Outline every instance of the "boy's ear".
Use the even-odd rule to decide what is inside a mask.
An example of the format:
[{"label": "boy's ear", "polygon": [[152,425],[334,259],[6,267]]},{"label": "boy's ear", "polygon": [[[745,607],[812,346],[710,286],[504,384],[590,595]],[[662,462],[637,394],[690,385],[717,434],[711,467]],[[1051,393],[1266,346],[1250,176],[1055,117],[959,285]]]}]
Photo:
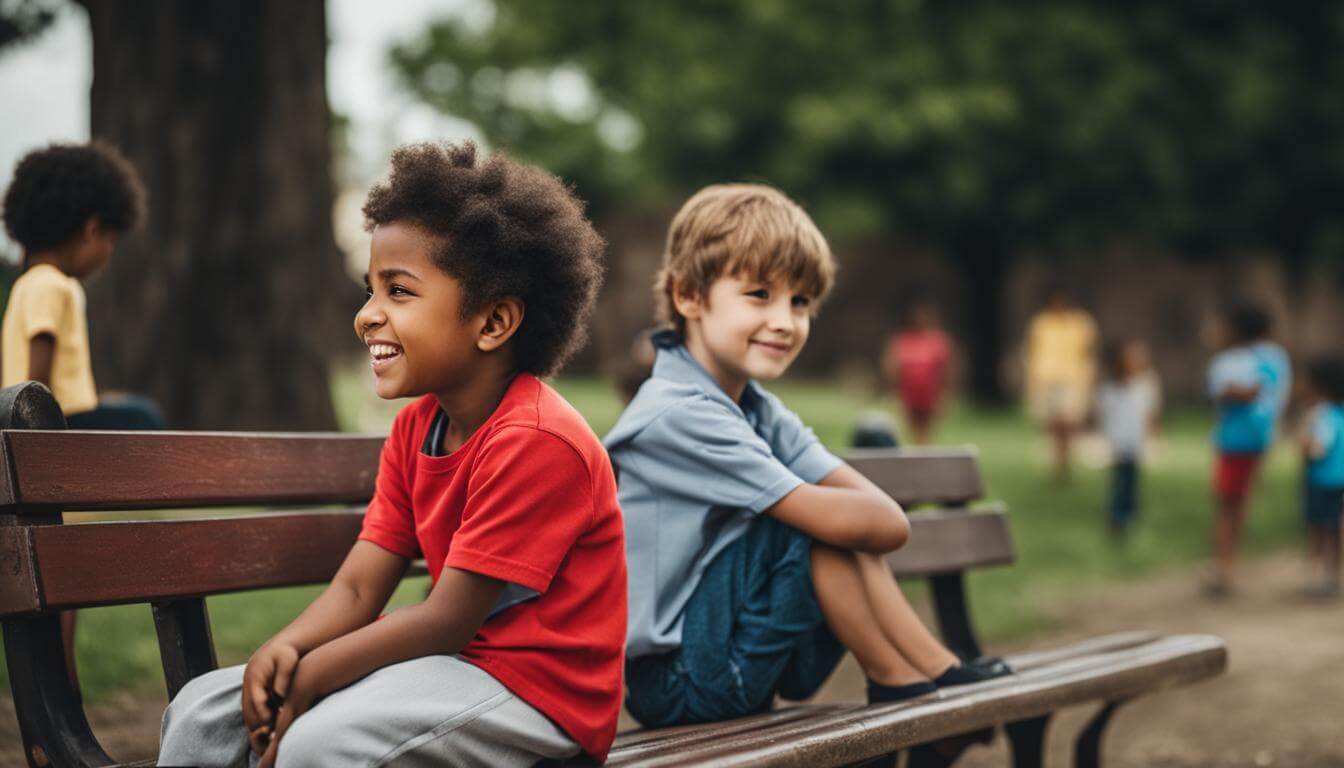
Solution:
[{"label": "boy's ear", "polygon": [[97,217],[91,216],[85,221],[80,230],[80,237],[85,242],[90,242],[95,239],[102,233],[103,229]]},{"label": "boy's ear", "polygon": [[516,333],[522,322],[525,308],[522,300],[516,297],[508,296],[498,300],[486,308],[483,314],[484,322],[478,335],[477,348],[484,352],[493,351],[501,347]]},{"label": "boy's ear", "polygon": [[684,291],[680,285],[674,284],[671,292],[675,311],[685,319],[698,319],[703,311],[704,303],[699,295],[691,292]]}]

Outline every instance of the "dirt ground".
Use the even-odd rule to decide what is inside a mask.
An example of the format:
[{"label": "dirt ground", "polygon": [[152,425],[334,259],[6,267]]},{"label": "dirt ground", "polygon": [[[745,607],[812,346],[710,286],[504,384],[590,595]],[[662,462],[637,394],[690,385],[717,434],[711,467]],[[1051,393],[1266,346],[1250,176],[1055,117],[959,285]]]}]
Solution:
[{"label": "dirt ground", "polygon": [[[1286,553],[1254,562],[1243,572],[1242,590],[1228,602],[1211,603],[1198,596],[1195,572],[1173,574],[1133,584],[1108,587],[1105,592],[1057,608],[1061,632],[1019,644],[989,649],[999,654],[1118,631],[1142,629],[1168,633],[1200,632],[1219,635],[1229,644],[1229,672],[1211,681],[1139,698],[1117,711],[1106,740],[1105,765],[1165,768],[1193,766],[1285,766],[1308,768],[1344,768],[1344,603],[1319,604],[1299,596],[1304,572],[1299,558]],[[122,696],[94,707],[90,717],[104,746],[115,757],[125,760],[152,757],[157,745],[158,718],[165,703],[162,692]],[[1063,712],[1051,725],[1048,766],[1069,766],[1071,740],[1092,714],[1091,707]],[[11,702],[6,696],[0,705],[0,766],[24,764]],[[862,696],[862,677],[853,663],[848,661],[818,696],[825,701],[854,701]],[[969,768],[1011,765],[1003,739],[991,745],[974,748],[957,764]]]}]

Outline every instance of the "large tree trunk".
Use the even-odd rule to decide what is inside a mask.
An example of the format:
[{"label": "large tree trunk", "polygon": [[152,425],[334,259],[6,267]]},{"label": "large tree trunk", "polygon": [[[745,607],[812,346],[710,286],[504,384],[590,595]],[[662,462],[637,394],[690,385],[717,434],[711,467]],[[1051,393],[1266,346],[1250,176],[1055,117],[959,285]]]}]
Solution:
[{"label": "large tree trunk", "polygon": [[327,356],[349,333],[349,321],[359,289],[344,275],[332,232],[329,121],[325,87],[326,26],[323,0],[159,0],[85,0],[93,36],[92,135],[121,149],[143,175],[150,200],[146,228],[121,243],[109,268],[90,282],[88,311],[99,388],[129,388],[157,398],[176,428],[328,429],[336,425],[328,384]]},{"label": "large tree trunk", "polygon": [[1007,269],[1007,256],[1004,246],[993,236],[961,238],[951,247],[965,284],[966,295],[968,382],[967,392],[973,401],[983,404],[1003,404],[1006,398],[1000,374],[1003,350],[1003,296],[1006,289]]}]

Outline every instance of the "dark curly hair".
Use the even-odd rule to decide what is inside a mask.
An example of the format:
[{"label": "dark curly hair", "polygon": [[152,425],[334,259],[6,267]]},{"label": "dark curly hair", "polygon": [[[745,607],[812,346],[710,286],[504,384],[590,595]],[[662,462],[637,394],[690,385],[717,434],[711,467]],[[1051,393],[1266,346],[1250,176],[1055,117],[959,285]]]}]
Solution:
[{"label": "dark curly hair", "polygon": [[102,227],[118,232],[132,231],[143,218],[145,194],[138,175],[130,163],[113,148],[99,143],[83,144],[56,144],[28,153],[18,163],[3,202],[3,216],[7,232],[28,254],[60,246],[77,233],[90,218],[95,218]]},{"label": "dark curly hair", "polygon": [[461,283],[466,298],[463,317],[477,312],[490,301],[516,295],[525,305],[525,320],[511,341],[517,367],[543,377],[557,371],[586,341],[589,322],[603,275],[601,257],[605,244],[585,216],[581,200],[557,177],[496,152],[478,164],[478,150],[471,141],[458,144],[424,143],[400,147],[392,153],[390,178],[371,189],[363,208],[366,229],[398,221],[412,223],[439,238],[433,261],[445,272]]}]

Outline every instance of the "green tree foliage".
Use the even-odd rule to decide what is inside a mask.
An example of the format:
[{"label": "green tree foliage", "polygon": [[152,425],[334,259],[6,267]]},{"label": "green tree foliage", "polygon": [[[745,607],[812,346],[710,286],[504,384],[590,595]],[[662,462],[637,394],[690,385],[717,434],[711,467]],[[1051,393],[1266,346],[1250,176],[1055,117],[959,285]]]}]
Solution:
[{"label": "green tree foliage", "polygon": [[489,24],[446,19],[391,54],[409,87],[426,102],[477,123],[488,138],[571,179],[597,208],[679,196],[702,184],[729,179],[765,179],[805,201],[831,237],[894,236],[939,250],[960,264],[968,282],[974,390],[990,397],[997,391],[999,292],[1007,259],[1019,253],[1072,254],[1120,238],[1168,247],[1195,256],[1217,256],[1232,247],[1271,247],[1296,265],[1344,246],[1337,208],[1344,192],[1344,56],[1344,14],[1339,3],[1136,2],[1130,3],[922,3],[910,0],[828,3],[776,0],[549,3],[538,0],[497,0]]}]

